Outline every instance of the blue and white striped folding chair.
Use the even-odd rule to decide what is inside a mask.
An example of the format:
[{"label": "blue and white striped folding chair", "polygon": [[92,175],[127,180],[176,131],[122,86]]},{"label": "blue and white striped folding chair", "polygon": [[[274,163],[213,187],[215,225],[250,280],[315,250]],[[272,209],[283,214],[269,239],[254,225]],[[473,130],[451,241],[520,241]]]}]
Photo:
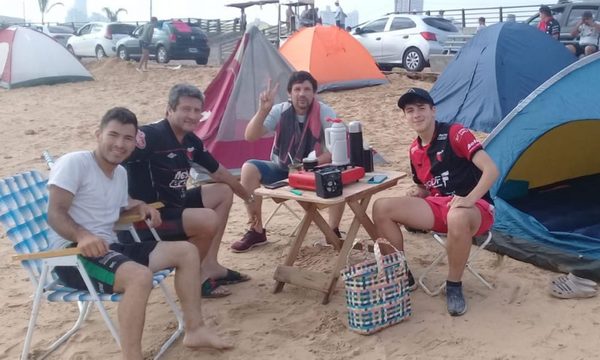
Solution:
[{"label": "blue and white striped folding chair", "polygon": [[[76,248],[48,251],[51,239],[59,236],[48,226],[47,219],[48,195],[46,179],[37,171],[30,171],[0,180],[0,222],[18,255],[13,258],[20,260],[35,288],[35,292],[30,320],[21,357],[27,360],[42,296],[49,302],[78,302],[79,316],[73,327],[52,344],[48,349],[46,355],[55,350],[80,328],[91,310],[91,303],[95,304],[115,340],[120,348],[119,335],[102,302],[118,302],[121,298],[120,294],[112,294],[98,293],[94,288],[88,275],[78,256]],[[183,332],[183,321],[182,314],[163,280],[169,275],[172,270],[164,270],[154,274],[153,285],[161,288],[178,322],[178,328],[163,345],[155,358],[159,358]],[[60,283],[51,270],[56,266],[72,266],[77,267],[87,287],[88,291],[81,291],[66,287]]]}]

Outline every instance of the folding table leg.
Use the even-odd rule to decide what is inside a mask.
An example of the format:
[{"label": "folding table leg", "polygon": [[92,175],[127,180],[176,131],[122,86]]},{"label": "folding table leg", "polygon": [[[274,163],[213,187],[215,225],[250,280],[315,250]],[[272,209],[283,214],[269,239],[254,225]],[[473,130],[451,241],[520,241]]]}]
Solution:
[{"label": "folding table leg", "polygon": [[[295,261],[308,230],[316,212],[317,212],[317,208],[315,204],[310,204],[305,208],[305,212],[300,229],[294,240],[284,263],[285,266],[291,266]],[[273,292],[276,293],[280,292],[284,288],[285,283],[277,280]]]}]

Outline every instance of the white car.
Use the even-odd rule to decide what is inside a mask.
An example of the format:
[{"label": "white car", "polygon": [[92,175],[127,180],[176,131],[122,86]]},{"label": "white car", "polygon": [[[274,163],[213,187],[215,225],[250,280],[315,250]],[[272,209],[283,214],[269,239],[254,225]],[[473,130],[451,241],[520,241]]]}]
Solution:
[{"label": "white car", "polygon": [[387,68],[395,66],[401,66],[410,71],[421,71],[428,63],[430,54],[442,54],[442,44],[448,35],[460,33],[459,29],[449,20],[439,17],[393,13],[363,24],[353,29],[352,34],[370,53],[381,68]]},{"label": "white car", "polygon": [[84,25],[71,37],[67,40],[67,49],[77,57],[95,57],[99,59],[109,56],[116,56],[114,48],[118,40],[131,34],[135,28],[135,25],[120,23],[93,22]]},{"label": "white car", "polygon": [[72,27],[57,25],[52,25],[44,24],[41,30],[44,33],[53,38],[58,42],[64,46],[66,46],[69,38],[73,35],[74,31]]}]

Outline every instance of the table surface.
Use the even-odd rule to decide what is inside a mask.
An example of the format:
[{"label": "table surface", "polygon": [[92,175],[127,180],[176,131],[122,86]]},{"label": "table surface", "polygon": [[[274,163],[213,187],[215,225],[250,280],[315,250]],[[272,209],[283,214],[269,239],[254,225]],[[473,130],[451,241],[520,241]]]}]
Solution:
[{"label": "table surface", "polygon": [[[373,194],[395,185],[398,180],[406,176],[406,173],[394,171],[379,171],[375,172],[366,173],[364,177],[357,182],[350,184],[344,185],[343,192],[341,196],[326,199],[317,196],[315,191],[305,190],[299,190],[302,195],[297,195],[291,192],[293,188],[288,185],[277,189],[268,189],[261,187],[255,190],[256,195],[280,199],[293,200],[301,202],[306,202],[329,206],[342,203],[354,197],[363,197],[367,194]],[[366,181],[375,175],[386,175],[387,179],[378,184],[370,184]]]}]

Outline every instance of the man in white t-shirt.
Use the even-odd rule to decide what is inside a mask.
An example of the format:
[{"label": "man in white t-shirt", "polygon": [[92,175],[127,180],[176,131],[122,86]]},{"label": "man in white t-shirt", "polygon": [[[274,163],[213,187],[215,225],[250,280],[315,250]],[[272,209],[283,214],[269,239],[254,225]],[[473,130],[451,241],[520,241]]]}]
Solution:
[{"label": "man in white t-shirt", "polygon": [[[154,241],[121,245],[112,229],[122,210],[132,210],[149,219],[154,226],[160,224],[160,215],[155,209],[140,201],[129,199],[127,192],[127,173],[120,164],[133,152],[136,143],[137,117],[126,108],[113,108],[105,114],[96,133],[97,145],[96,150],[69,153],[59,159],[51,171],[48,183],[49,190],[48,223],[64,240],[58,242],[80,248],[85,268],[98,291],[123,293],[118,312],[121,348],[123,359],[142,359],[141,339],[143,330],[146,306],[152,286],[152,272],[167,268],[176,268],[175,288],[180,299],[186,328],[183,344],[190,347],[228,348],[232,345],[218,337],[204,325],[201,309],[199,273],[200,261],[193,245],[185,241],[159,243]],[[70,267],[56,267],[56,271],[60,279],[68,286],[80,289],[86,288],[76,268]]]},{"label": "man in white t-shirt", "polygon": [[334,15],[337,28],[338,27],[342,29],[345,29],[345,20],[347,16],[344,12],[339,3],[339,1],[335,1],[335,6]]},{"label": "man in white t-shirt", "polygon": [[579,41],[575,44],[571,44],[567,45],[567,48],[578,57],[583,54],[585,56],[595,53],[598,49],[598,44],[600,32],[600,23],[594,22],[592,11],[584,11],[582,18],[576,25],[571,33],[573,37],[579,36]]},{"label": "man in white t-shirt", "polygon": [[[287,178],[289,171],[288,167],[292,161],[296,164],[301,163],[304,157],[314,150],[317,156],[318,164],[326,164],[331,162],[331,155],[325,145],[324,138],[324,129],[332,124],[326,120],[337,116],[332,108],[317,99],[316,94],[318,85],[316,79],[309,73],[305,71],[298,71],[292,73],[289,79],[287,89],[291,100],[274,105],[274,100],[279,88],[279,83],[272,87],[270,81],[266,91],[261,94],[259,100],[259,109],[248,124],[245,131],[245,139],[250,142],[256,141],[268,133],[276,133],[270,161],[258,160],[249,160],[242,166],[241,177],[241,183],[250,194],[262,184],[270,184]],[[252,204],[247,204],[249,215],[254,214],[251,222],[251,226],[242,239],[232,244],[231,249],[235,252],[245,252],[256,246],[267,244],[266,233],[262,226],[261,209],[262,199],[256,195]],[[343,210],[343,205],[331,207],[329,213],[329,225],[340,237],[339,226]],[[249,206],[255,207],[250,210]]]}]

